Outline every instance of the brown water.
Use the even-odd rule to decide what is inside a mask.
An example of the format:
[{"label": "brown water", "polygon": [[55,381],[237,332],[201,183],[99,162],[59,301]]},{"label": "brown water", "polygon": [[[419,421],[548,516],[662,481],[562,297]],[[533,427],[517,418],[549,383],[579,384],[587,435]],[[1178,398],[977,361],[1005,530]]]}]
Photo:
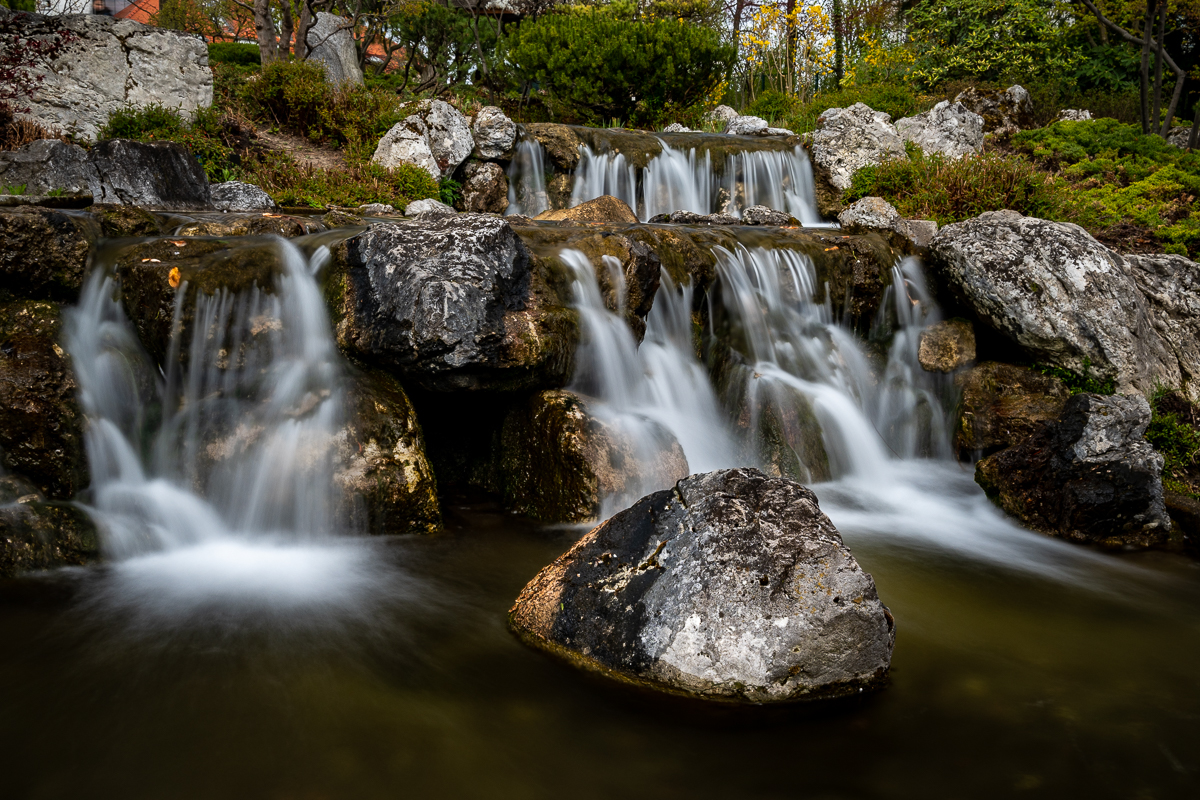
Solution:
[{"label": "brown water", "polygon": [[369,556],[356,564],[360,576],[310,604],[157,600],[173,592],[149,585],[130,590],[130,575],[110,567],[19,579],[0,588],[0,797],[21,798],[775,798],[1200,797],[1200,567],[1169,554],[1097,558],[1080,582],[1037,576],[843,525],[843,532],[898,620],[891,686],[877,695],[826,707],[733,716],[661,702],[592,681],[518,644],[504,629],[505,613],[521,586],[572,542],[580,530],[545,530],[498,512],[478,507],[451,510],[444,535],[358,542]]}]

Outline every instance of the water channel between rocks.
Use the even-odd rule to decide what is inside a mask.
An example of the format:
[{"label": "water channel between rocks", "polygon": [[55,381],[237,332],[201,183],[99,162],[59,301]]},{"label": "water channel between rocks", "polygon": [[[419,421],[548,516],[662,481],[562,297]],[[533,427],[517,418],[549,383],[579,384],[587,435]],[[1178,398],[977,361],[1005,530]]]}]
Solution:
[{"label": "water channel between rocks", "polygon": [[[444,531],[432,536],[363,537],[356,510],[342,506],[332,480],[341,427],[352,412],[344,390],[350,367],[339,353],[318,277],[341,233],[257,243],[275,252],[275,291],[221,292],[167,311],[167,328],[204,330],[183,353],[175,336],[157,372],[100,266],[68,319],[66,345],[77,367],[93,479],[87,502],[104,524],[108,562],[0,583],[0,765],[11,797],[614,797],[1195,797],[1200,774],[1200,584],[1195,563],[1166,552],[1119,557],[1020,530],[991,505],[950,450],[953,380],[917,364],[917,334],[940,315],[916,259],[897,259],[875,320],[857,319],[831,292],[816,254],[838,249],[805,233],[718,229],[693,233],[715,262],[705,295],[667,263],[640,342],[624,308],[632,291],[615,258],[588,256],[581,232],[517,224],[532,253],[562,265],[582,331],[571,389],[587,398],[594,416],[630,434],[641,469],[602,506],[605,516],[671,482],[649,467],[678,442],[692,473],[753,462],[804,477],[894,613],[898,631],[890,685],[879,693],[825,706],[740,712],[676,703],[597,683],[520,645],[504,628],[505,614],[523,584],[585,532],[586,526],[541,526],[486,502],[446,500]],[[663,144],[659,173],[622,185],[627,165],[584,148],[577,190],[626,191],[643,220],[657,213],[658,181],[714,198],[719,187],[678,176],[703,174],[695,155]],[[804,188],[800,154],[777,148],[741,165],[734,198],[754,199],[751,172]],[[700,360],[695,342],[703,324],[733,344]],[[781,195],[770,202],[803,219],[812,206]]]}]

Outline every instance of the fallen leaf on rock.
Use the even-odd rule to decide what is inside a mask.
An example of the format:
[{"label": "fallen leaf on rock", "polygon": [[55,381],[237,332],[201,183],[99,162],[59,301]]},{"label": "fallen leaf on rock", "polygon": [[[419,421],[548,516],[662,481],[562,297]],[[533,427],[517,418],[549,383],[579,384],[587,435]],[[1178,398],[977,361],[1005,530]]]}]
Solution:
[{"label": "fallen leaf on rock", "polygon": [[169,285],[173,288],[178,288],[181,280],[180,272],[178,267],[173,267],[169,273],[168,278]]}]

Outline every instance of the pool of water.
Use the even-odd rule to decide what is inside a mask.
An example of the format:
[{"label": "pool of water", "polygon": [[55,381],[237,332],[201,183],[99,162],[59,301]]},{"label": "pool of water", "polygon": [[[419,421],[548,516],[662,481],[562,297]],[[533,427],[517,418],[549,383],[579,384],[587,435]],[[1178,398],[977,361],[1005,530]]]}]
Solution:
[{"label": "pool of water", "polygon": [[899,626],[890,687],[872,696],[825,706],[735,714],[661,700],[597,682],[520,645],[504,629],[506,611],[523,584],[581,535],[581,529],[546,529],[481,505],[448,509],[446,533],[434,536],[352,541],[335,546],[209,546],[94,568],[23,578],[0,585],[0,795],[6,798],[115,797],[125,798],[780,798],[1197,797],[1200,786],[1200,566],[1171,554],[1115,556],[1074,548],[1014,529],[988,537],[966,530],[951,548],[939,527],[999,518],[963,489],[956,523],[919,504],[921,481],[964,487],[963,477],[926,471],[892,501],[908,510],[888,516],[852,484],[824,488],[821,500],[890,606]]}]

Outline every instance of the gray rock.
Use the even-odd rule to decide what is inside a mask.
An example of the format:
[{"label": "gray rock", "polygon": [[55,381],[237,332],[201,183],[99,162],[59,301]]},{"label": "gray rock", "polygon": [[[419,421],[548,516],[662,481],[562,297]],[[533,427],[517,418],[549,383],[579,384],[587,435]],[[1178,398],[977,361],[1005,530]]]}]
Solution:
[{"label": "gray rock", "polygon": [[388,169],[394,169],[403,164],[410,164],[426,170],[435,181],[442,177],[442,172],[434,156],[427,133],[429,128],[419,117],[409,116],[392,127],[379,142],[373,155],[371,161]]},{"label": "gray rock", "polygon": [[1191,130],[1191,126],[1183,125],[1181,126],[1173,126],[1168,133],[1166,138],[1167,142],[1181,149],[1186,149]]},{"label": "gray rock", "polygon": [[737,111],[726,105],[719,105],[705,115],[705,120],[711,122],[721,122],[726,123],[740,116]]},{"label": "gray rock", "polygon": [[216,209],[224,211],[265,211],[276,210],[277,206],[270,196],[257,185],[236,181],[229,181],[210,185],[210,192],[213,205]]},{"label": "gray rock", "polygon": [[338,343],[345,352],[359,359],[399,370],[402,377],[432,391],[494,389],[560,388],[570,377],[577,330],[566,300],[554,293],[534,259],[504,219],[489,215],[459,214],[421,220],[375,225],[335,246],[327,282]]},{"label": "gray rock", "polygon": [[1055,116],[1054,122],[1065,121],[1089,121],[1093,119],[1093,116],[1089,110],[1077,109],[1063,109]]},{"label": "gray rock", "polygon": [[930,246],[938,230],[938,223],[934,220],[902,219],[898,225],[897,231],[904,235],[916,246],[920,248],[926,248]]},{"label": "gray rock", "polygon": [[765,133],[769,125],[766,120],[755,116],[740,116],[727,120],[724,133],[734,135],[759,135]]},{"label": "gray rock", "polygon": [[877,165],[888,159],[907,159],[902,140],[894,127],[888,114],[874,111],[861,102],[847,108],[831,108],[821,114],[817,121],[817,129],[812,136],[812,158],[824,170],[835,188],[843,191],[849,187],[856,171],[866,166]]},{"label": "gray rock", "polygon": [[1200,401],[1200,266],[1181,255],[1126,255],[1125,260],[1129,267],[1130,274],[1148,305],[1150,318],[1155,331],[1178,365],[1180,376],[1177,386],[1192,402]]},{"label": "gray rock", "polygon": [[316,21],[307,33],[306,42],[310,50],[307,59],[321,63],[328,83],[337,86],[360,86],[364,84],[364,77],[358,62],[358,55],[352,32],[353,24],[350,20],[325,12],[318,12]]},{"label": "gray rock", "polygon": [[955,159],[968,155],[978,154],[982,149],[984,137],[983,118],[961,104],[942,101],[926,112],[896,121],[896,129],[904,141],[916,143],[926,153],[939,153]]},{"label": "gray rock", "polygon": [[1079,226],[1025,217],[1014,211],[996,211],[940,229],[931,246],[930,263],[943,282],[988,326],[1018,346],[1028,359],[1115,381],[1119,390],[1137,389],[1149,394],[1159,383],[1172,387],[1180,386],[1180,365],[1155,332],[1149,308],[1124,259],[1099,243]]},{"label": "gray rock", "polygon": [[741,213],[742,223],[753,225],[786,226],[798,225],[798,222],[790,214],[772,209],[766,206],[756,205],[745,208]]},{"label": "gray rock", "polygon": [[972,86],[959,94],[953,102],[961,104],[984,119],[984,132],[991,132],[1003,137],[1033,125],[1033,110],[1032,101],[1028,91],[1017,84],[1002,91],[980,90]]},{"label": "gray rock", "polygon": [[474,147],[474,140],[465,116],[448,103],[439,100],[421,101],[419,114],[427,126],[427,135],[432,153],[440,168],[442,177],[450,176],[470,154]]},{"label": "gray rock", "polygon": [[1074,541],[1117,547],[1147,547],[1164,541],[1171,526],[1164,503],[1161,473],[1164,458],[1143,438],[1152,416],[1145,397],[1078,394],[1067,401],[1060,419],[1043,426],[1025,441],[982,460],[977,466],[976,479],[999,506],[1034,530]]},{"label": "gray rock", "polygon": [[663,132],[667,133],[688,132],[692,130],[679,123],[672,123],[664,128]]},{"label": "gray rock", "polygon": [[96,203],[135,205],[151,208],[181,210],[206,210],[212,207],[209,185],[203,169],[186,148],[176,143],[162,142],[148,143],[117,139],[101,142],[89,151],[57,140],[39,140],[14,151],[0,153],[0,182],[10,185],[24,184],[28,194],[40,194],[56,190],[90,193]]},{"label": "gray rock", "polygon": [[479,157],[486,159],[496,159],[508,156],[515,145],[517,134],[516,124],[497,107],[488,106],[481,109],[475,117],[471,126],[476,149]]},{"label": "gray rock", "polygon": [[889,203],[881,198],[872,196],[860,199],[844,209],[838,216],[838,221],[842,227],[849,230],[856,229],[871,230],[875,229],[894,230],[902,219],[898,211]]},{"label": "gray rock", "polygon": [[[213,81],[203,37],[92,14],[45,17],[35,14],[14,14],[0,7],[0,15],[14,19],[18,36],[42,38],[66,28],[78,37],[52,64],[34,71],[42,79],[29,104],[28,117],[53,130],[59,130],[82,140],[94,140],[112,112],[126,107],[143,108],[153,103],[180,110],[186,117],[212,104]],[[20,45],[0,41],[0,49]]]},{"label": "gray rock", "polygon": [[435,199],[422,199],[411,202],[405,207],[404,216],[411,217],[433,218],[441,216],[453,215],[457,213],[455,209]]},{"label": "gray rock", "polygon": [[358,211],[361,215],[370,216],[379,216],[395,214],[396,212],[395,208],[389,204],[377,203],[370,203],[359,207]]},{"label": "gray rock", "polygon": [[509,614],[509,626],[524,642],[569,660],[571,664],[635,685],[693,697],[757,703],[796,701],[849,695],[880,686],[888,672],[895,634],[892,616],[879,599],[871,576],[862,570],[808,489],[788,479],[770,478],[755,469],[737,469],[690,476],[669,490],[653,493],[596,528],[526,585]]},{"label": "gray rock", "polygon": [[508,202],[508,181],[504,171],[498,164],[474,162],[467,165],[464,170],[464,182],[462,186],[462,205],[464,210],[468,212],[504,214],[507,208]]}]

